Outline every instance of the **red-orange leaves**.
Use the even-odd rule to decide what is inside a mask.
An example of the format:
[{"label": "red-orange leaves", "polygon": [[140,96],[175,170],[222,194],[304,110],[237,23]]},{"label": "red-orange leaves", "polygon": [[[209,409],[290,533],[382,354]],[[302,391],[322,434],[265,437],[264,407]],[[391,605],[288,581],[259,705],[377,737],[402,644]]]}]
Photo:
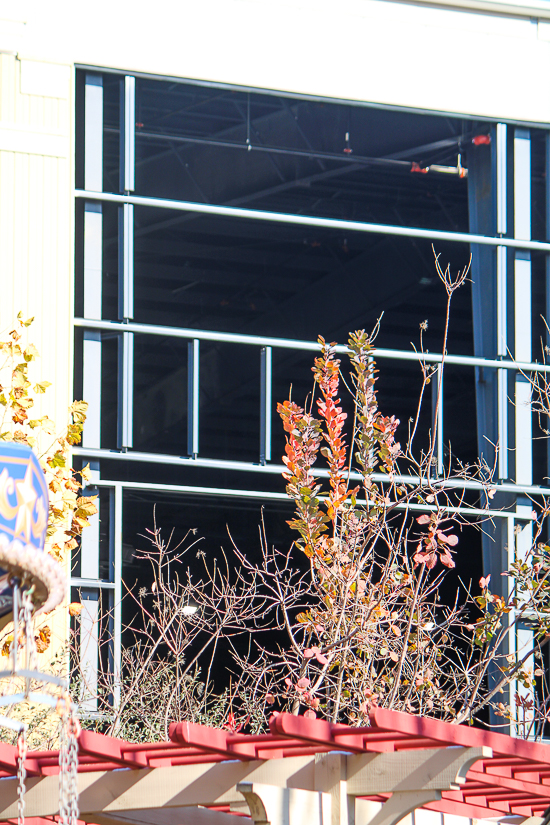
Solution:
[{"label": "red-orange leaves", "polygon": [[433,569],[437,563],[438,557],[442,564],[449,568],[455,568],[455,563],[452,557],[450,548],[455,546],[458,542],[458,536],[454,534],[448,534],[440,529],[440,519],[435,512],[430,515],[424,514],[416,519],[417,523],[421,525],[428,525],[428,533],[419,542],[414,559],[416,565],[421,564],[425,564],[428,569]]},{"label": "red-orange leaves", "polygon": [[283,476],[288,483],[286,489],[288,495],[295,501],[297,517],[288,522],[289,526],[299,532],[302,540],[297,543],[310,558],[316,551],[316,545],[321,535],[327,528],[325,523],[328,519],[320,509],[317,494],[320,488],[311,472],[311,466],[315,463],[321,442],[321,423],[293,402],[286,401],[277,405],[287,437],[283,461],[287,469]]},{"label": "red-orange leaves", "polygon": [[400,421],[393,416],[385,418],[378,409],[375,386],[377,372],[372,354],[373,346],[371,338],[362,330],[350,334],[348,345],[350,352],[350,358],[354,373],[352,377],[355,388],[356,412],[356,437],[357,451],[355,455],[363,476],[365,490],[368,492],[371,486],[371,476],[375,468],[380,464],[380,469],[388,474],[390,481],[392,481],[396,470],[395,463],[401,452],[400,444],[395,441],[395,433]]},{"label": "red-orange leaves", "polygon": [[322,355],[315,359],[313,370],[315,379],[319,386],[322,396],[317,402],[319,413],[325,424],[325,430],[323,436],[328,446],[321,449],[321,453],[327,460],[329,468],[330,492],[327,513],[331,520],[335,520],[341,507],[348,495],[345,475],[342,471],[346,465],[347,453],[347,447],[343,435],[343,429],[347,416],[339,405],[341,400],[337,398],[340,376],[340,360],[334,357],[334,344],[327,344],[323,338],[319,337],[318,341],[322,348]]}]

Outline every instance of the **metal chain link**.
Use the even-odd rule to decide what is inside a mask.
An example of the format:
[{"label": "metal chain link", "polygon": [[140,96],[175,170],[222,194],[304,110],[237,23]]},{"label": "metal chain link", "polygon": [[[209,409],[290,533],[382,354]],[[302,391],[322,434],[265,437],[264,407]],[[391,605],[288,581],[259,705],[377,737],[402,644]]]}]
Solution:
[{"label": "metal chain link", "polygon": [[69,825],[69,798],[68,775],[68,716],[68,701],[64,698],[59,700],[58,705],[58,711],[61,717],[60,730],[59,769],[59,821],[60,825]]},{"label": "metal chain link", "polygon": [[25,641],[27,648],[27,663],[30,670],[37,670],[37,650],[32,617],[33,611],[33,607],[30,590],[24,590],[21,595],[22,609],[22,622],[24,627]]},{"label": "metal chain link", "polygon": [[76,714],[76,708],[72,704],[70,713],[69,722],[68,759],[68,781],[69,825],[77,825],[79,812],[78,799],[78,749],[77,738],[80,730],[80,726]]},{"label": "metal chain link", "polygon": [[18,754],[18,761],[17,774],[18,784],[17,788],[18,800],[18,825],[24,825],[25,795],[26,768],[25,763],[27,751],[26,726],[19,733],[17,742]]},{"label": "metal chain link", "polygon": [[60,702],[58,707],[61,717],[59,760],[59,825],[77,825],[78,815],[78,787],[77,783],[78,753],[77,737],[80,729],[75,708],[70,701],[69,697],[64,697]]}]

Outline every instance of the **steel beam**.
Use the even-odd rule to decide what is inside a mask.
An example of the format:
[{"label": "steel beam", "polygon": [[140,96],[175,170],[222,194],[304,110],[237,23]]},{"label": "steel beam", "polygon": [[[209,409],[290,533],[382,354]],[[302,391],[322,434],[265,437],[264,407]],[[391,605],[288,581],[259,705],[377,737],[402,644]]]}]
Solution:
[{"label": "steel beam", "polygon": [[434,455],[435,461],[434,466],[437,477],[443,476],[444,466],[444,438],[443,434],[444,420],[444,374],[442,364],[437,364],[436,373],[431,381],[432,387],[432,438],[434,442]]},{"label": "steel beam", "polygon": [[199,376],[200,362],[199,358],[200,350],[200,343],[198,338],[194,338],[188,345],[188,455],[193,458],[197,458],[199,451],[199,403],[200,397]]},{"label": "steel beam", "polygon": [[174,211],[192,212],[302,226],[312,226],[347,231],[455,242],[495,247],[501,245],[512,248],[550,252],[550,243],[530,240],[496,237],[471,233],[465,233],[353,221],[265,211],[188,201],[180,201],[148,197],[110,193],[97,193],[77,189],[74,194],[76,198],[95,199],[103,202],[120,203],[129,203],[139,206],[167,209]]},{"label": "steel beam", "polygon": [[[73,320],[76,327],[114,332],[129,331],[136,334],[153,335],[186,339],[250,345],[319,353],[321,348],[317,342],[233,333],[227,333],[176,327],[143,324],[132,322],[125,324],[109,321],[96,321],[78,317]],[[374,358],[379,358],[439,364],[444,359],[445,363],[459,365],[492,369],[503,369],[515,371],[549,373],[550,365],[528,362],[519,362],[515,360],[504,361],[490,358],[434,353],[422,353],[421,357],[414,351],[375,348],[372,352]],[[337,353],[346,355],[349,351],[347,345],[338,345],[333,349]]]},{"label": "steel beam", "polygon": [[271,460],[272,388],[272,347],[262,347],[261,352],[260,398],[260,464],[264,465],[267,462]]},{"label": "steel beam", "polygon": [[134,206],[130,204],[124,204],[119,209],[118,244],[119,254],[118,273],[119,295],[118,307],[119,319],[124,321],[133,319],[134,315]]},{"label": "steel beam", "polygon": [[[84,113],[84,173],[85,187],[91,191],[101,192],[103,185],[103,81],[100,75],[87,73],[85,77]],[[96,320],[102,319],[102,236],[103,228],[101,203],[94,201],[84,201],[84,224],[83,310],[85,318]],[[84,712],[95,712],[97,708],[97,673],[99,661],[99,601],[97,588],[82,590],[82,611],[80,619],[79,651],[82,680],[81,707]],[[101,370],[102,354],[101,331],[85,330],[83,337],[83,395],[88,401],[87,418],[82,437],[83,446],[97,449],[101,448]],[[99,512],[90,518],[90,526],[82,535],[80,547],[81,579],[95,581],[99,576],[100,518]],[[95,461],[91,463],[92,482],[99,478],[99,462]]]},{"label": "steel beam", "polygon": [[125,192],[132,192],[135,187],[135,76],[125,76],[121,84],[120,109],[120,191]]},{"label": "steel beam", "polygon": [[101,75],[87,72],[85,76],[84,151],[84,185],[86,190],[101,192],[103,188],[103,80]]},{"label": "steel beam", "polygon": [[[525,375],[518,372],[515,377],[515,483],[527,485],[533,482],[533,422],[531,384]],[[532,340],[531,257],[529,251],[515,250],[515,277],[514,320],[515,360],[532,359]],[[531,238],[531,143],[529,130],[516,129],[514,135],[514,236],[527,241]],[[508,565],[527,558],[532,545],[533,533],[531,517],[532,505],[527,498],[517,498],[516,513],[520,520],[515,531],[515,541],[508,545]],[[509,697],[515,723],[510,730],[512,734],[525,738],[525,728],[521,704],[516,704],[516,699],[533,699],[533,690],[524,688],[520,681],[510,684]],[[510,640],[511,651],[520,660],[533,644],[533,631],[528,628],[515,625]],[[534,670],[534,659],[531,664]]]},{"label": "steel beam", "polygon": [[[530,253],[523,251],[516,251],[515,256],[514,287],[514,336],[515,340],[514,355],[517,361],[532,361],[531,298],[531,266]],[[514,236],[523,240],[529,240],[531,236],[531,145],[529,131],[516,128],[514,138]],[[517,483],[527,485],[532,484],[532,429],[531,386],[524,376],[518,373],[515,380],[515,450],[516,466],[515,477]]]},{"label": "steel beam", "polygon": [[121,663],[122,641],[122,548],[123,526],[123,487],[117,485],[111,498],[113,528],[112,532],[114,545],[113,554],[114,569],[113,574],[114,581],[113,628],[112,656],[113,704],[115,708],[119,706],[121,697]]},{"label": "steel beam", "polygon": [[[497,358],[505,358],[509,355],[508,348],[508,305],[507,262],[508,250],[503,246],[498,246],[496,262],[497,272]],[[508,376],[505,369],[499,369],[497,376],[498,475],[499,479],[505,479],[509,477],[508,458]],[[497,186],[499,194],[497,196],[497,225],[500,231],[506,231],[506,186],[505,167],[497,154]],[[504,139],[504,157],[506,144]],[[497,132],[498,137],[498,126],[504,126],[498,123]]]},{"label": "steel beam", "polygon": [[98,662],[99,640],[99,602],[97,593],[95,589],[81,591],[81,599],[82,611],[80,615],[79,674],[81,681],[79,700],[80,712],[85,714],[97,712],[98,704]]},{"label": "steel beam", "polygon": [[123,332],[118,338],[118,448],[124,450],[132,448],[133,444],[133,383],[134,361],[134,336],[132,332]]}]

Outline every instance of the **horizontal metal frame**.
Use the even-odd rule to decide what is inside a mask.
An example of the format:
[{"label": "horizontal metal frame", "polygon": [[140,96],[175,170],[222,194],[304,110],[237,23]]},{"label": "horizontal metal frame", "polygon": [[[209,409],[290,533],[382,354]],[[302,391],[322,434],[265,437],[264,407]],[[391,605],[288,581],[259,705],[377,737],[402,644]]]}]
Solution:
[{"label": "horizontal metal frame", "polygon": [[[159,464],[243,472],[252,472],[260,474],[280,475],[287,470],[283,464],[271,464],[261,465],[257,463],[227,460],[189,457],[133,451],[119,452],[114,450],[73,447],[73,454],[94,459],[117,460],[132,462]],[[502,483],[489,485],[474,481],[466,481],[459,479],[421,479],[416,476],[400,474],[395,476],[395,481],[404,484],[419,484],[433,488],[440,486],[450,489],[484,490],[489,486],[500,492],[509,492],[515,494],[550,496],[550,488],[533,485],[518,485],[511,483]],[[328,477],[328,471],[314,468],[312,472],[315,477],[323,478]],[[382,473],[373,473],[374,481],[387,482],[389,478]],[[360,474],[352,471],[348,477],[353,480],[362,480]]]},{"label": "horizontal metal frame", "polygon": [[[289,496],[285,493],[277,493],[264,491],[242,490],[231,488],[216,488],[197,486],[164,484],[106,480],[102,479],[94,485],[98,487],[171,493],[188,495],[237,498],[276,501],[291,503]],[[448,507],[447,511],[462,515],[496,517],[510,519],[516,518],[516,512],[495,511],[472,507]],[[398,505],[398,509],[404,509],[424,512],[438,509],[433,505],[426,505],[411,503]],[[94,587],[103,586],[111,587],[115,585],[95,582]],[[366,504],[366,500],[357,500],[357,504]],[[322,500],[328,497],[322,495],[318,497]],[[71,583],[76,580],[72,578]]]},{"label": "horizontal metal frame", "polygon": [[[116,583],[104,580],[78,577],[71,577],[70,582],[70,586],[75,587],[97,589],[115,589],[115,584]],[[100,486],[105,486],[94,481],[93,487]]]},{"label": "horizontal metal frame", "polygon": [[[80,318],[74,318],[75,327],[101,330],[114,333],[132,332],[138,334],[153,335],[186,339],[196,339],[215,342],[239,344],[314,352],[318,352],[320,348],[318,343],[305,341],[241,334],[143,324],[132,322],[126,323]],[[422,353],[392,349],[374,348],[373,357],[407,361],[437,363],[444,361],[449,364],[529,372],[550,373],[550,365],[483,358],[474,356],[465,356],[448,354],[443,357],[441,353]],[[336,345],[335,352],[343,354],[349,353],[347,345]]]},{"label": "horizontal metal frame", "polygon": [[508,16],[541,19],[546,20],[550,19],[550,10],[536,3],[531,5],[512,2],[504,2],[497,0],[393,0],[397,2],[452,10],[465,11],[484,12],[496,16]]},{"label": "horizontal metal frame", "polygon": [[446,241],[491,246],[504,246],[519,249],[550,252],[550,243],[546,242],[487,236],[400,226],[369,223],[283,213],[278,213],[244,208],[194,202],[172,200],[130,195],[123,195],[111,193],[100,193],[77,189],[74,194],[76,198],[116,203],[128,203],[144,207],[168,209],[174,211],[192,212],[244,219],[252,219],[277,223],[308,226],[349,231]]}]

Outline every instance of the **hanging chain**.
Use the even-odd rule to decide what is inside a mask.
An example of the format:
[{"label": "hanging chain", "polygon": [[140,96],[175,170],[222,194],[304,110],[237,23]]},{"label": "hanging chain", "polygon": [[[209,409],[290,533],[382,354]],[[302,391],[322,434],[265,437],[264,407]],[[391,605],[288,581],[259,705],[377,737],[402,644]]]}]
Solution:
[{"label": "hanging chain", "polygon": [[26,768],[25,763],[27,750],[26,727],[23,727],[19,733],[17,742],[18,756],[17,778],[18,780],[17,792],[18,796],[18,825],[24,825],[25,795]]},{"label": "hanging chain", "polygon": [[61,717],[60,732],[59,765],[59,819],[60,825],[68,825],[69,820],[68,805],[69,798],[68,789],[68,711],[66,699],[60,699],[58,703],[58,711]]},{"label": "hanging chain", "polygon": [[80,726],[77,718],[75,706],[71,705],[69,720],[68,755],[68,778],[69,810],[69,825],[77,825],[79,811],[78,804],[78,749],[77,738],[80,731]]},{"label": "hanging chain", "polygon": [[58,711],[61,716],[60,747],[59,752],[59,825],[77,825],[78,815],[78,791],[77,782],[78,752],[77,739],[80,728],[76,714],[76,710],[70,701],[70,697],[66,696],[58,702]]},{"label": "hanging chain", "polygon": [[27,589],[21,592],[21,609],[22,623],[24,627],[24,635],[26,647],[26,656],[27,660],[26,664],[29,669],[33,670],[37,670],[37,650],[32,617],[33,609],[33,605],[31,597],[31,591]]}]

